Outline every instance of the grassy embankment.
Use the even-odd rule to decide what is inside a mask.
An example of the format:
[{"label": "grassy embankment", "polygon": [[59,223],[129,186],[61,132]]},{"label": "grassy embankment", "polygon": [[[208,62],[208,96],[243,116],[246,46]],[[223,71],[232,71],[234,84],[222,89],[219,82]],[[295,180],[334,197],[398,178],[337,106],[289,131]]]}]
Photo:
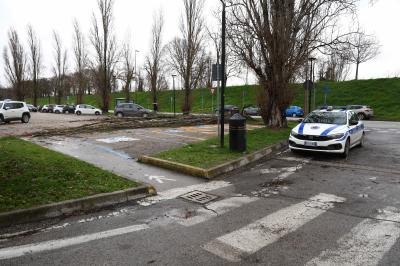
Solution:
[{"label": "grassy embankment", "polygon": [[0,138],[0,148],[2,155],[0,162],[0,213],[18,209],[22,209],[89,196],[101,193],[111,192],[130,188],[138,186],[138,183],[120,177],[79,160],[61,154],[20,139],[7,137],[9,138]]},{"label": "grassy embankment", "polygon": [[[327,104],[333,105],[365,104],[371,106],[375,111],[376,119],[381,120],[389,120],[400,121],[400,78],[391,78],[389,79],[380,79],[339,82],[322,82],[317,84],[316,106],[324,104],[323,86],[327,85],[333,88],[327,98]],[[256,90],[255,86],[235,86],[226,88],[226,104],[232,104],[241,107],[245,105],[256,103]],[[211,113],[217,102],[217,96],[212,97],[209,89],[198,89],[193,91],[193,112],[200,113]],[[159,93],[159,110],[165,112],[172,112],[172,91],[164,91]],[[137,100],[139,104],[147,108],[152,108],[152,103],[149,92],[143,92],[136,95],[132,92],[132,98]],[[293,104],[303,106],[303,94],[302,85],[295,84],[291,86],[294,90],[294,96]],[[177,111],[181,111],[181,105],[183,101],[183,91],[177,91]],[[97,105],[95,96],[91,95],[86,95],[84,99],[87,104]],[[114,98],[124,98],[123,93],[113,93],[110,109],[114,109]],[[43,98],[38,102],[41,104],[47,104],[49,99]],[[69,97],[69,102],[74,103],[75,97]],[[54,103],[52,97],[50,102]]]}]

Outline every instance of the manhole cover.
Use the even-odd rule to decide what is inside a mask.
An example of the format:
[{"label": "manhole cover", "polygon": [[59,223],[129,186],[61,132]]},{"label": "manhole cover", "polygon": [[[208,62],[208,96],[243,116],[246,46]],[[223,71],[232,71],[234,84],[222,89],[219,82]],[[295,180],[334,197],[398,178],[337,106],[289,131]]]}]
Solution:
[{"label": "manhole cover", "polygon": [[218,198],[218,196],[217,196],[199,191],[193,191],[191,192],[190,192],[181,196],[180,197],[180,198],[193,202],[201,204],[205,204],[214,200]]}]

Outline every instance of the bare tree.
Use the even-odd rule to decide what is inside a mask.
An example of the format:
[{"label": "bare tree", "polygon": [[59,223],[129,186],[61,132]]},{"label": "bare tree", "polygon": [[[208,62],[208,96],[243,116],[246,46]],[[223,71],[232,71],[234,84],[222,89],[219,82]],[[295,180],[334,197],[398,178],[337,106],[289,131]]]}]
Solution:
[{"label": "bare tree", "polygon": [[3,56],[5,67],[5,74],[8,81],[12,87],[15,96],[17,100],[24,100],[24,83],[26,76],[26,57],[24,49],[19,39],[18,32],[14,29],[10,29],[8,33],[8,48],[4,46]]},{"label": "bare tree", "polygon": [[134,61],[132,57],[132,50],[128,40],[123,46],[122,51],[122,55],[123,65],[122,70],[120,73],[120,79],[122,80],[123,84],[123,90],[125,94],[126,101],[129,102],[130,100],[130,90],[131,84],[134,78],[135,71],[134,66]]},{"label": "bare tree", "polygon": [[58,33],[55,31],[53,31],[54,49],[54,61],[53,72],[55,79],[54,93],[56,104],[61,104],[62,99],[64,95],[65,86],[65,82],[67,67],[67,50],[63,48],[62,42],[60,37]]},{"label": "bare tree", "polygon": [[92,65],[92,69],[94,74],[97,91],[100,97],[100,105],[103,112],[108,112],[111,95],[112,80],[115,75],[116,77],[116,67],[119,57],[116,38],[113,29],[113,10],[114,0],[98,0],[97,2],[100,15],[99,20],[94,13],[92,19],[92,27],[90,36],[90,40],[95,50],[95,59]]},{"label": "bare tree", "polygon": [[148,56],[146,56],[144,67],[149,81],[150,88],[153,100],[153,107],[154,111],[158,111],[158,103],[157,94],[161,87],[160,87],[163,76],[164,67],[163,56],[164,51],[162,41],[162,36],[164,24],[164,18],[161,9],[159,12],[154,14],[153,19],[152,33],[151,42],[151,48]]},{"label": "bare tree", "polygon": [[76,100],[76,104],[80,104],[83,103],[83,96],[88,83],[87,81],[88,77],[86,76],[85,71],[88,65],[88,53],[86,48],[86,44],[85,37],[81,30],[80,26],[76,18],[73,23],[74,28],[73,41],[73,47],[75,63],[75,74],[77,89],[76,94],[77,98]]},{"label": "bare tree", "polygon": [[227,0],[225,4],[229,5],[227,17],[227,34],[235,54],[244,61],[257,77],[259,82],[258,101],[265,124],[271,127],[286,127],[287,123],[283,114],[285,109],[291,102],[293,95],[293,91],[289,89],[288,84],[305,63],[310,54],[315,50],[334,45],[339,42],[342,36],[338,30],[337,19],[347,12],[351,13],[355,9],[357,0],[304,0],[300,1],[290,0]]},{"label": "bare tree", "polygon": [[29,24],[27,29],[28,35],[29,57],[30,76],[32,83],[33,105],[37,107],[37,102],[39,90],[39,81],[41,69],[42,65],[41,66],[42,61],[41,52],[40,42],[32,26],[30,25]]},{"label": "bare tree", "polygon": [[[225,81],[227,84],[228,79],[232,77],[238,77],[242,73],[242,69],[243,63],[240,58],[236,56],[234,52],[231,44],[229,38],[226,47],[225,77]],[[217,12],[213,14],[218,24],[217,30],[212,30],[211,27],[207,27],[208,36],[214,46],[216,53],[216,63],[220,63],[221,59],[222,41],[220,28],[222,23],[219,17],[219,13]],[[215,28],[215,26],[212,27]]]},{"label": "bare tree", "polygon": [[349,50],[350,54],[349,58],[350,62],[356,64],[356,70],[355,79],[358,80],[359,74],[359,65],[368,61],[376,57],[379,53],[380,46],[378,40],[374,36],[365,34],[365,32],[359,29],[356,33],[352,34],[350,39]]},{"label": "bare tree", "polygon": [[206,67],[206,54],[204,48],[204,38],[205,38],[203,30],[204,26],[204,21],[202,16],[202,12],[204,4],[204,0],[183,0],[184,6],[184,13],[181,18],[180,27],[181,36],[174,39],[168,46],[168,50],[170,54],[171,65],[173,70],[177,72],[183,78],[184,98],[184,103],[182,108],[183,114],[188,114],[191,110],[191,90],[197,88],[198,84],[202,77]]}]

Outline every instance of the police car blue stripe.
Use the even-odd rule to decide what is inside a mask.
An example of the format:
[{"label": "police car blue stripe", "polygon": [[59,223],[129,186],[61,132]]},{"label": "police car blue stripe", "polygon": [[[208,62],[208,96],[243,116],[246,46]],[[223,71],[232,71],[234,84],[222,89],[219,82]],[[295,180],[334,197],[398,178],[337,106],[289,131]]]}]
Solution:
[{"label": "police car blue stripe", "polygon": [[333,126],[327,129],[321,133],[321,136],[326,136],[332,131],[336,129],[341,126],[343,125],[336,125],[334,126]]},{"label": "police car blue stripe", "polygon": [[298,133],[298,134],[303,135],[304,128],[305,124],[303,123],[302,122],[299,128]]}]

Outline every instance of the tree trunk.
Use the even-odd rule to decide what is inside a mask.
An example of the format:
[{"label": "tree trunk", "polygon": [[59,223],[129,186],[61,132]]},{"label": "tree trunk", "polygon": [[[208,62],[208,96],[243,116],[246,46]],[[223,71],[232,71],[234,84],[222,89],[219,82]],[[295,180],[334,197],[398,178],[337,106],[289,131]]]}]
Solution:
[{"label": "tree trunk", "polygon": [[271,81],[267,82],[266,80],[260,81],[260,85],[257,98],[259,105],[261,109],[261,115],[264,122],[268,127],[273,128],[283,128],[287,127],[287,121],[284,113],[287,106],[286,102],[283,100],[285,96],[283,92],[287,90],[287,83],[280,81],[276,81],[274,77]]},{"label": "tree trunk", "polygon": [[356,65],[356,73],[355,80],[358,80],[359,70],[359,64],[361,63],[357,62]]}]

